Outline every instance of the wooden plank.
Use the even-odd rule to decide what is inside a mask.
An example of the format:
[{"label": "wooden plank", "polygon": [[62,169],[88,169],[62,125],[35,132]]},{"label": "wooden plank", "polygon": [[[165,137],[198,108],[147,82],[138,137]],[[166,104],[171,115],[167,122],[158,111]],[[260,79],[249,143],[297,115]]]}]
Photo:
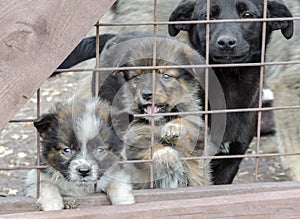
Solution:
[{"label": "wooden plank", "polygon": [[[226,196],[242,194],[276,191],[295,190],[300,190],[300,182],[273,182],[271,183],[256,183],[248,184],[226,185],[199,187],[193,187],[173,189],[159,189],[137,190],[134,193],[137,203],[141,203],[165,201],[173,200],[196,199],[209,197]],[[0,198],[0,214],[22,213],[36,211],[37,208],[34,204],[35,200],[27,197],[9,197],[7,198]],[[95,195],[78,198],[70,197],[65,198],[65,201],[69,207],[74,208],[80,208],[80,209],[93,207],[106,205],[110,205],[104,194],[95,194]]]},{"label": "wooden plank", "polygon": [[46,212],[35,212],[7,215],[1,215],[0,218],[7,219],[12,218],[16,219],[21,218],[29,218],[33,219],[38,218],[50,219],[59,218],[111,218],[159,218],[254,218],[297,218],[300,214],[299,202],[300,200],[300,189],[294,190],[275,191],[267,192],[242,194],[201,198],[163,201],[140,203],[124,206],[102,206],[86,208],[81,208],[69,210]]},{"label": "wooden plank", "polygon": [[35,201],[34,199],[22,196],[18,196],[16,197],[1,197],[0,200],[0,205],[2,208],[0,211],[0,215],[3,214],[8,214],[21,213],[35,211],[37,210],[37,206],[35,205]]},{"label": "wooden plank", "polygon": [[0,0],[0,84],[0,130],[4,127],[7,122],[12,118],[41,85],[46,81],[48,77],[65,58],[101,17],[111,6],[115,0],[36,0]]}]

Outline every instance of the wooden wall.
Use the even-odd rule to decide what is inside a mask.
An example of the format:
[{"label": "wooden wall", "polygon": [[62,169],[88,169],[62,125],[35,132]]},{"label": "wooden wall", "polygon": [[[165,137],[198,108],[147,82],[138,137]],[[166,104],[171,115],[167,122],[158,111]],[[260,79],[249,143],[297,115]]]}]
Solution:
[{"label": "wooden wall", "polygon": [[41,85],[46,81],[48,77],[67,56],[78,43],[88,32],[93,26],[111,6],[115,0],[0,0],[0,101],[0,131],[7,123],[19,110]]}]

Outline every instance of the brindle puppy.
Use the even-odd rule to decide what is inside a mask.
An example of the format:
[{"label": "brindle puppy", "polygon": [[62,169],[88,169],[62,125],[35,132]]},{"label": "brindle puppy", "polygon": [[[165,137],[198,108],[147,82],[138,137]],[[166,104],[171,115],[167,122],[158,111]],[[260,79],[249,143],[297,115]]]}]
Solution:
[{"label": "brindle puppy", "polygon": [[[204,79],[204,68],[162,68],[152,71],[152,69],[139,70],[126,70],[116,71],[107,75],[113,75],[122,81],[122,85],[115,94],[111,94],[113,106],[113,120],[114,128],[124,137],[125,155],[128,160],[148,160],[153,158],[154,188],[175,188],[181,186],[199,186],[211,183],[209,160],[183,160],[183,158],[199,157],[205,155],[213,155],[218,149],[208,141],[207,150],[204,152],[204,124],[201,115],[192,115],[186,114],[202,110],[200,98]],[[124,67],[129,68],[141,66],[153,66],[153,38],[138,38],[134,37],[124,40],[126,35],[120,35],[109,41],[101,55],[100,65],[104,67]],[[189,47],[176,41],[158,37],[157,42],[157,57],[155,61],[157,66],[186,65],[203,63],[203,59],[193,50]],[[149,188],[151,179],[149,163],[137,163],[131,166],[131,175],[135,188]],[[108,85],[105,80],[99,94],[104,95],[101,90],[108,94]],[[186,112],[182,115],[163,115],[172,112]],[[129,115],[128,123],[124,119],[125,114]],[[151,121],[153,117],[154,126],[151,130]],[[153,145],[150,139],[153,133]],[[138,118],[136,114],[142,114]],[[153,153],[151,157],[151,146]],[[153,76],[155,81],[153,86]],[[102,75],[106,74],[105,70]]]},{"label": "brindle puppy", "polygon": [[[124,75],[128,83],[125,89],[126,96],[123,100],[124,105],[128,110],[130,115],[139,114],[144,114],[145,117],[134,118],[126,131],[124,136],[126,156],[128,160],[147,160],[151,159],[151,132],[153,132],[154,138],[152,151],[154,180],[154,188],[175,188],[181,186],[196,186],[210,184],[210,172],[208,161],[200,160],[181,161],[180,158],[198,157],[204,155],[204,125],[203,121],[199,115],[173,116],[165,116],[161,113],[176,112],[193,112],[202,110],[198,105],[199,99],[197,98],[198,90],[196,85],[189,74],[183,70],[175,69],[169,70],[165,69],[161,69],[156,72],[155,92],[152,89],[152,74],[148,71],[126,71]],[[148,163],[144,164],[139,163],[134,165],[131,174],[136,188],[149,188],[150,176],[150,167]],[[139,66],[144,64],[151,65],[151,61],[141,60],[130,64]],[[154,128],[151,130],[151,119],[150,115],[154,115]],[[164,61],[159,61],[157,65],[162,65]],[[152,101],[154,101],[154,105],[152,107]]]}]

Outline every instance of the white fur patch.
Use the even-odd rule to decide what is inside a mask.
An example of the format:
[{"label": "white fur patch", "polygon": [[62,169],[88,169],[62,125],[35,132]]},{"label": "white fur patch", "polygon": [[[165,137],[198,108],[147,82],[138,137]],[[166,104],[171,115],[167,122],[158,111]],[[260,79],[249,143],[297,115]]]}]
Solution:
[{"label": "white fur patch", "polygon": [[[81,142],[83,148],[85,151],[86,144],[88,140],[92,139],[99,133],[99,129],[102,125],[99,119],[96,118],[96,116],[95,112],[98,101],[97,99],[91,99],[85,106],[85,108],[83,112],[76,112],[75,109],[72,113],[74,128],[76,136],[79,142]],[[73,104],[76,104],[76,100],[75,103]]]},{"label": "white fur patch", "polygon": [[[86,154],[82,152],[83,153],[78,154],[71,162],[69,166],[69,176],[71,181],[75,181],[78,185],[79,186],[88,186],[88,185],[96,183],[96,182],[98,178],[98,174],[99,168],[97,164],[93,159],[89,159],[89,158]],[[82,179],[78,173],[78,169],[84,166],[90,169],[90,173],[89,176],[86,176],[83,178]]]}]

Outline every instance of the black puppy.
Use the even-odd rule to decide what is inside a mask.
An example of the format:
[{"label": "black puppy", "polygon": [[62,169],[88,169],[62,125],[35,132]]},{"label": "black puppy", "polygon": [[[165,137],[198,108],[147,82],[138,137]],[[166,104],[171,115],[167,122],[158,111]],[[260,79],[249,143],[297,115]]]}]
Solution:
[{"label": "black puppy", "polygon": [[[256,63],[261,62],[262,44],[262,22],[226,22],[224,23],[214,23],[210,24],[209,40],[209,64],[215,64],[244,63]],[[215,0],[211,0],[210,12],[206,12],[207,4],[207,0],[182,0],[174,10],[170,16],[170,21],[179,21],[206,20],[208,13],[211,20],[236,19],[246,19],[263,18],[263,0],[229,0],[223,1]],[[258,107],[259,83],[259,77],[260,67],[225,67],[213,68],[222,86],[225,97],[227,109],[251,108]],[[227,113],[227,120],[226,129],[221,149],[217,155],[231,155],[244,154],[256,132],[257,116],[257,112],[247,112],[243,113]],[[170,36],[175,36],[182,30],[188,32],[189,38],[192,45],[201,55],[205,57],[206,51],[206,28],[205,24],[172,24],[168,26]],[[224,184],[231,183],[238,170],[241,159],[218,159],[212,161],[214,184]],[[287,39],[291,38],[293,34],[293,21],[269,21],[266,26],[266,42],[268,43],[272,31],[280,29],[284,37]],[[292,17],[291,13],[283,3],[279,0],[268,1],[267,8],[267,18]],[[215,87],[211,86],[209,92],[213,91]]]}]

